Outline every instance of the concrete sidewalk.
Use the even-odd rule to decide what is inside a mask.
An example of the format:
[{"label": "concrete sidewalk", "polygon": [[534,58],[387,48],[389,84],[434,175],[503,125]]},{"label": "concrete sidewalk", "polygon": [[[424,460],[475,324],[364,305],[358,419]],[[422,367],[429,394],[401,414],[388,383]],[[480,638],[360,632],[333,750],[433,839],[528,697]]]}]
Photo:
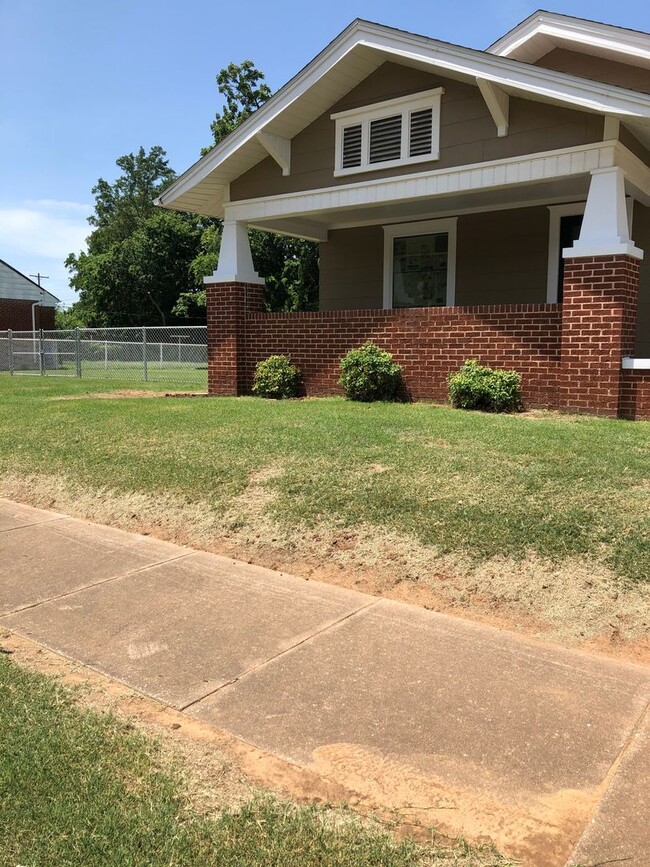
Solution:
[{"label": "concrete sidewalk", "polygon": [[622,859],[630,867],[650,866],[649,725],[650,671],[646,668],[528,640],[501,630],[293,576],[289,576],[141,536],[0,500],[0,627],[11,629],[310,771],[384,807],[399,810],[450,835],[489,836],[502,851],[528,865],[547,867]]}]

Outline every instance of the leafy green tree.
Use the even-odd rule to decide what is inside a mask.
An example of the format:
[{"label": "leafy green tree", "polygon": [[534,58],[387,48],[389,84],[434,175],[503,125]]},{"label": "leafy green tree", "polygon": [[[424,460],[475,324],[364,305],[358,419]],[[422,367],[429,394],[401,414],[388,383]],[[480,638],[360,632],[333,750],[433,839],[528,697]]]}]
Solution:
[{"label": "leafy green tree", "polygon": [[88,314],[83,308],[82,302],[77,301],[67,308],[63,308],[59,304],[55,310],[55,329],[60,330],[86,327],[88,324]]},{"label": "leafy green tree", "polygon": [[[289,311],[318,309],[318,245],[312,242],[250,229],[249,236],[254,264],[259,274],[266,279],[265,306],[268,311]],[[217,85],[226,102],[221,111],[217,113],[211,128],[215,145],[219,143],[271,97],[272,92],[264,82],[264,74],[256,68],[251,60],[245,60],[239,65],[231,63],[217,74]],[[192,271],[198,284],[217,267],[221,234],[221,221],[215,219],[206,228],[201,239],[201,251],[192,264]],[[185,311],[185,315],[205,308],[205,293],[200,289],[186,297],[180,297],[176,312]],[[210,147],[201,152],[206,153]]]},{"label": "leafy green tree", "polygon": [[79,293],[79,304],[88,325],[103,327],[168,323],[176,318],[172,311],[179,295],[192,290],[197,285],[190,266],[200,250],[201,222],[196,216],[161,210],[154,206],[153,199],[175,178],[163,149],[155,145],[147,154],[141,147],[136,154],[121,156],[116,162],[122,173],[112,185],[101,178],[94,188],[95,209],[88,221],[94,228],[87,240],[88,252],[69,255],[65,263],[71,273],[70,283]]},{"label": "leafy green tree", "polygon": [[[272,93],[268,86],[264,81],[265,76],[261,71],[257,70],[251,60],[244,60],[239,66],[233,62],[219,72],[216,79],[219,92],[224,96],[226,101],[221,112],[217,112],[211,128],[215,145],[219,143],[271,97]],[[211,148],[205,148],[202,153],[206,152]]]}]

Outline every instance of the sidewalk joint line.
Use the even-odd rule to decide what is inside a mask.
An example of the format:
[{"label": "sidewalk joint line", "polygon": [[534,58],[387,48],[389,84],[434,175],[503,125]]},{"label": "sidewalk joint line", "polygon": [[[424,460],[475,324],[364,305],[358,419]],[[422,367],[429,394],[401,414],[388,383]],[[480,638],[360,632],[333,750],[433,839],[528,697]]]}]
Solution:
[{"label": "sidewalk joint line", "polygon": [[650,710],[650,701],[646,701],[634,722],[624,742],[609,768],[597,790],[595,803],[584,825],[572,851],[571,855],[576,852],[585,835],[593,823],[600,807],[636,735],[641,729]]},{"label": "sidewalk joint line", "polygon": [[26,529],[32,527],[37,527],[45,524],[54,523],[58,521],[66,520],[67,516],[60,515],[62,516],[56,516],[52,518],[46,518],[42,520],[24,524],[14,527],[0,528],[0,533],[8,533],[17,530]]},{"label": "sidewalk joint line", "polygon": [[220,691],[236,683],[246,677],[257,672],[289,653],[338,626],[349,619],[378,604],[380,599],[373,600],[329,623],[287,648],[281,651],[258,664],[253,666],[230,680],[221,684],[214,689],[178,708],[182,713],[196,705]]},{"label": "sidewalk joint line", "polygon": [[46,604],[64,599],[90,589],[137,574],[146,570],[155,568],[190,556],[196,552],[192,550],[167,559],[142,566],[135,569],[88,584],[83,585],[73,590],[32,603],[17,608],[0,614],[0,619],[27,611]]}]

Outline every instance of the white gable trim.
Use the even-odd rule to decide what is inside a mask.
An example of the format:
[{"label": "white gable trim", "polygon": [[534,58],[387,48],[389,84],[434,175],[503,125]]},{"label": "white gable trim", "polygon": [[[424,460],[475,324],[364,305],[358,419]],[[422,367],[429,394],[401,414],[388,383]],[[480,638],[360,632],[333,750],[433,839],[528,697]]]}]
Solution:
[{"label": "white gable trim", "polygon": [[174,202],[202,181],[238,150],[242,148],[332,69],[346,55],[360,45],[379,51],[388,58],[415,60],[432,68],[486,80],[507,89],[530,94],[543,100],[569,105],[594,112],[648,120],[650,127],[650,96],[633,91],[526,64],[485,52],[457,46],[364,21],[357,20],[347,28],[301,72],[291,80],[245,122],[176,180],[156,201],[157,205],[174,208]]},{"label": "white gable trim", "polygon": [[[524,45],[539,36],[545,36],[553,39],[572,42],[587,48],[603,50],[628,57],[628,62],[640,61],[650,61],[650,34],[596,22],[550,12],[536,12],[488,47],[487,51],[501,57],[515,56]],[[537,60],[545,51],[540,52],[533,50],[533,55],[525,57],[529,61],[537,53]]]}]

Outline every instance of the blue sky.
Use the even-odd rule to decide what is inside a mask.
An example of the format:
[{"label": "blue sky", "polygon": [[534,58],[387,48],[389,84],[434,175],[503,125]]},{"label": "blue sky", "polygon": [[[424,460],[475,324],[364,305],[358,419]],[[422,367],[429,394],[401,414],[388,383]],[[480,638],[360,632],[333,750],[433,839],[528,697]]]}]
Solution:
[{"label": "blue sky", "polygon": [[[100,176],[110,181],[116,177],[115,159],[122,154],[157,144],[165,148],[175,171],[181,172],[195,160],[201,147],[210,143],[210,123],[222,100],[215,83],[216,72],[232,60],[252,59],[275,91],[357,16],[464,45],[482,49],[536,9],[538,5],[520,0],[462,0],[453,4],[418,0],[329,0],[325,3],[285,0],[272,2],[187,0],[183,3],[155,0],[0,0],[0,31],[4,48],[0,56],[0,256],[24,272],[50,274],[44,285],[67,303],[75,300],[62,262],[68,252],[80,250],[89,229],[85,219],[92,210],[91,188]],[[601,0],[578,0],[548,7],[555,11],[650,31],[650,7],[646,0],[620,0],[615,5]]]}]

